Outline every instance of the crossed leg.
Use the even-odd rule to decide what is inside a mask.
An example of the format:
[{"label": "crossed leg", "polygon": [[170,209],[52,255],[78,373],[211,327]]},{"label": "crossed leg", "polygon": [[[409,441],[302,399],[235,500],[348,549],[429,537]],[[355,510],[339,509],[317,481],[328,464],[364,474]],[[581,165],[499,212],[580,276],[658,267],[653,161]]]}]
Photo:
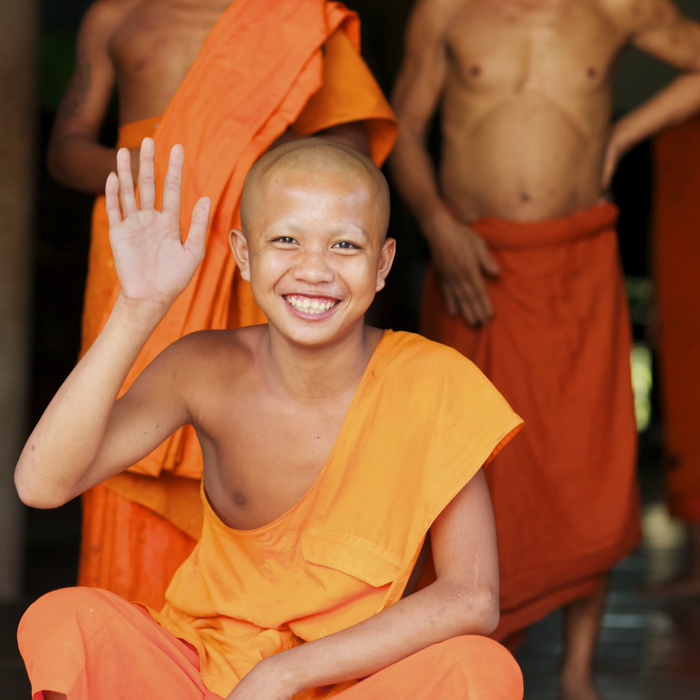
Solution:
[{"label": "crossed leg", "polygon": [[[18,634],[20,648],[31,680],[34,699],[55,700],[109,700],[115,697],[130,697],[136,687],[141,696],[154,700],[221,700],[207,689],[201,678],[197,652],[156,623],[146,612],[111,593],[97,589],[77,588],[57,591],[41,598],[24,614]],[[508,651],[493,640],[478,636],[462,636],[431,646],[384,669],[335,695],[343,700],[432,700],[437,697],[448,697],[457,700],[522,700],[523,682],[519,667]],[[319,693],[307,692],[303,697],[325,698],[332,694],[324,690]]]}]

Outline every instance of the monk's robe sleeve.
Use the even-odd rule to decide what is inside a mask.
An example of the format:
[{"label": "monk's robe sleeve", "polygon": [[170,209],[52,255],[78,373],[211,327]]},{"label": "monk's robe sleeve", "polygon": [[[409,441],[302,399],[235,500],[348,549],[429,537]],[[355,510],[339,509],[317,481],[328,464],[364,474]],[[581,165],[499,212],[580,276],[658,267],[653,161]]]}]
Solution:
[{"label": "monk's robe sleeve", "polygon": [[370,144],[372,158],[376,164],[381,165],[389,154],[395,140],[397,129],[396,119],[382,91],[368,67],[355,48],[345,31],[338,29],[325,41],[322,80],[322,86],[309,100],[291,128],[294,133],[307,136],[340,124],[361,121]]}]

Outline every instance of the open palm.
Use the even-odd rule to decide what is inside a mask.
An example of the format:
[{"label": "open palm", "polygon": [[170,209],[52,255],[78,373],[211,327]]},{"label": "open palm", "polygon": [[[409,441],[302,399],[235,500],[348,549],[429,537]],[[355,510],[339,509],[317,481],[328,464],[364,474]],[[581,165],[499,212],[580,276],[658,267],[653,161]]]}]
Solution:
[{"label": "open palm", "polygon": [[111,173],[106,184],[106,206],[110,229],[109,235],[116,269],[123,296],[131,301],[169,306],[184,289],[192,278],[204,255],[206,235],[209,219],[210,200],[207,196],[199,200],[194,208],[188,237],[183,243],[180,226],[180,199],[184,153],[181,145],[175,145],[171,151],[164,186],[161,212],[155,208],[156,190],[154,162],[155,146],[152,139],[146,137],[141,144],[138,183],[140,201],[137,205],[128,149],[120,149],[117,155],[117,174]]}]

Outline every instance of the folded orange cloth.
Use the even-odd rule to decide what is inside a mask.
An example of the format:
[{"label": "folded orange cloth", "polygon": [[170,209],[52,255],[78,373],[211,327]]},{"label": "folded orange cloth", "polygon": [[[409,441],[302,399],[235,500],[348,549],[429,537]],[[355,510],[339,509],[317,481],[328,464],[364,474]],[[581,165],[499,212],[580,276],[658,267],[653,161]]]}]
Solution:
[{"label": "folded orange cloth", "polygon": [[700,445],[696,439],[700,420],[700,286],[697,279],[700,265],[700,199],[697,194],[700,181],[700,118],[695,118],[665,132],[656,139],[654,147],[655,162],[654,229],[655,290],[658,305],[661,383],[666,450],[668,460],[667,483],[669,507],[672,515],[687,521],[700,522]]},{"label": "folded orange cloth", "polygon": [[640,537],[638,494],[635,481],[636,431],[630,376],[630,327],[615,235],[617,208],[608,202],[563,218],[536,222],[513,222],[491,217],[477,220],[470,226],[486,240],[502,271],[498,279],[486,282],[495,311],[495,319],[481,328],[470,328],[460,319],[447,316],[433,270],[427,274],[421,313],[421,330],[429,337],[456,348],[479,366],[525,421],[526,429],[513,447],[497,459],[487,473],[497,523],[501,579],[501,620],[495,638],[503,639],[565,603],[596,591],[601,576],[636,545]]},{"label": "folded orange cloth", "polygon": [[[305,135],[347,122],[362,121],[369,139],[373,159],[380,165],[389,153],[396,134],[396,123],[391,109],[359,53],[359,19],[340,3],[315,0],[237,0],[219,19],[192,69],[163,116],[122,126],[118,146],[137,147],[145,136],[154,136],[157,145],[156,168],[162,176],[172,144],[183,143],[186,155],[182,202],[183,221],[188,222],[195,201],[204,194],[212,196],[213,212],[205,259],[196,276],[156,330],[126,381],[124,391],[161,350],[186,333],[207,328],[232,328],[266,322],[252,296],[250,285],[238,276],[227,242],[230,227],[239,225],[239,201],[244,177],[249,167],[287,127]],[[201,476],[201,452],[193,430],[189,426],[182,429],[141,462],[85,496],[79,583],[97,586],[159,606],[163,603],[164,583],[191,550],[201,529],[201,508],[197,482]],[[119,291],[111,255],[103,197],[98,198],[94,209],[89,268],[84,307],[82,353],[92,344],[107,318]],[[163,472],[170,473],[166,480],[155,479]]]},{"label": "folded orange cloth", "polygon": [[[27,612],[20,623],[19,644],[31,680],[33,700],[41,700],[44,689],[62,693],[70,700],[108,700],[136,697],[182,700],[219,700],[219,696],[208,689],[202,680],[198,655],[191,645],[176,638],[141,609],[106,591],[82,588],[56,590],[37,601]],[[306,692],[295,697],[320,699],[335,696],[347,700],[434,700],[439,697],[460,700],[521,700],[523,693],[522,676],[516,662],[506,649],[488,638],[477,636],[461,636],[426,648],[343,690],[348,684]]]}]

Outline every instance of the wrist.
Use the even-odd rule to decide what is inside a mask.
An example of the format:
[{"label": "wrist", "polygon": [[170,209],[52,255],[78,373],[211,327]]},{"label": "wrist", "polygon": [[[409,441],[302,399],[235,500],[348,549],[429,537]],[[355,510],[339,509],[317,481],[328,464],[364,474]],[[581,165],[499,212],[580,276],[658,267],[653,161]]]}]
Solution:
[{"label": "wrist", "polygon": [[126,323],[136,329],[142,329],[150,333],[165,316],[169,308],[169,305],[153,301],[139,300],[129,299],[121,290],[112,311],[112,315],[119,318],[122,323]]},{"label": "wrist", "polygon": [[254,669],[265,675],[271,685],[281,697],[291,697],[306,689],[300,673],[301,663],[293,663],[294,654],[289,654],[294,650],[290,649],[278,653],[263,660]]}]

